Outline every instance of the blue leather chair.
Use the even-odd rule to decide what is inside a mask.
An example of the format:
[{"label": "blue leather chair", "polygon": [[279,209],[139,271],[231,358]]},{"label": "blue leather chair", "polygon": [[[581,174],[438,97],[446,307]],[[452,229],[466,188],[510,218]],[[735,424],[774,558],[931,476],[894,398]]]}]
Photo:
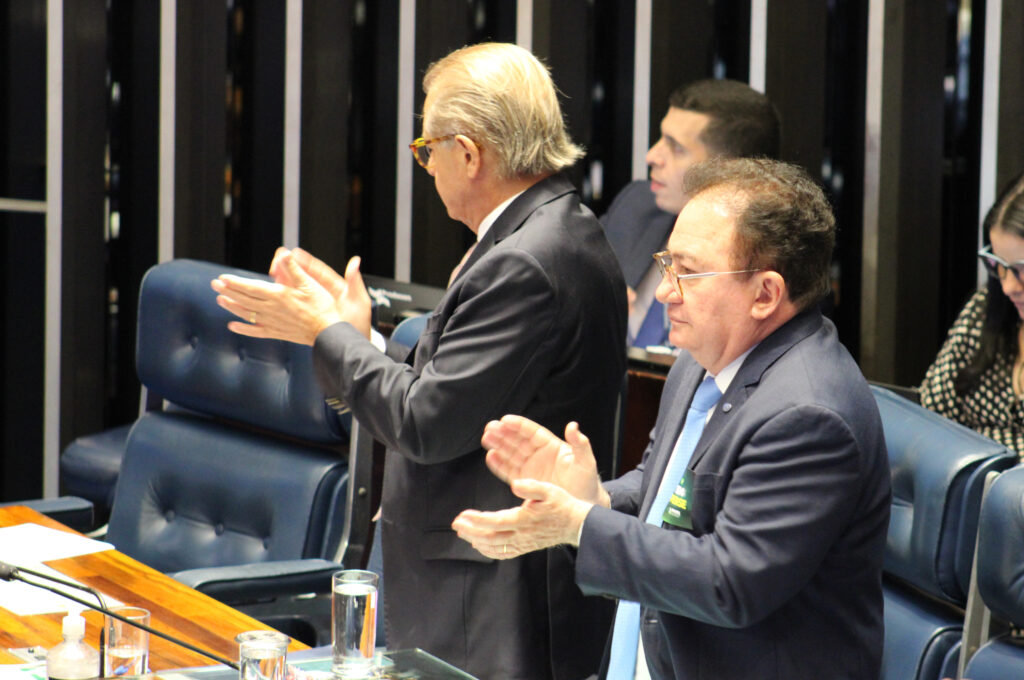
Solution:
[{"label": "blue leather chair", "polygon": [[73,496],[63,496],[54,498],[20,500],[0,503],[0,507],[7,506],[26,506],[71,528],[81,532],[88,532],[94,524],[94,504],[86,499]]},{"label": "blue leather chair", "polygon": [[210,281],[221,273],[254,274],[204,262],[179,260],[152,267],[143,280],[140,298],[137,364],[139,378],[149,391],[164,398],[164,408],[144,413],[129,430],[106,538],[120,550],[232,605],[263,602],[286,595],[330,592],[330,574],[342,566],[360,566],[369,530],[369,473],[365,437],[346,434],[334,410],[327,406],[313,376],[311,348],[291,343],[253,339],[229,332],[225,324],[234,317],[216,305]]},{"label": "blue leather chair", "polygon": [[430,314],[420,314],[407,317],[397,324],[391,334],[390,340],[400,344],[411,349],[417,342],[430,317]]},{"label": "blue leather chair", "polygon": [[59,467],[61,492],[66,494],[87,499],[94,505],[97,522],[106,522],[113,503],[113,495],[123,456],[126,441],[131,424],[115,427],[101,432],[78,437],[61,452]]},{"label": "blue leather chair", "polygon": [[981,508],[977,550],[977,587],[983,601],[1002,627],[1007,630],[988,640],[968,661],[963,677],[973,680],[1005,680],[1011,678],[1024,678],[1024,640],[1019,633],[1024,626],[1024,467],[1018,466],[1000,475],[992,485]]},{"label": "blue leather chair", "polygon": [[1011,467],[1017,460],[1005,447],[878,386],[871,386],[882,417],[892,476],[893,496],[884,567],[885,641],[882,680],[931,680],[954,676],[963,626],[963,608],[969,587],[978,518],[985,474]]}]

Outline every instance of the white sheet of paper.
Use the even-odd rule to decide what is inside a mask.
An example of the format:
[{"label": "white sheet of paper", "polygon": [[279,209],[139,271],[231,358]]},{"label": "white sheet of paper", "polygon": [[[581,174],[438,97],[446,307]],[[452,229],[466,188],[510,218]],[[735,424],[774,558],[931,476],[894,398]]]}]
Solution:
[{"label": "white sheet of paper", "polygon": [[[24,567],[70,581],[75,581],[42,564],[44,562],[113,549],[111,544],[33,524],[22,524],[0,529],[0,560],[19,567]],[[0,606],[20,616],[84,609],[83,606],[61,596],[24,583],[0,581]],[[87,592],[53,583],[27,574],[29,579],[69,593],[77,597],[91,602],[95,598]],[[114,599],[104,597],[107,607],[122,604]]]},{"label": "white sheet of paper", "polygon": [[95,540],[82,536],[30,523],[0,528],[0,561],[18,565],[25,565],[87,554],[113,549],[111,544]]}]

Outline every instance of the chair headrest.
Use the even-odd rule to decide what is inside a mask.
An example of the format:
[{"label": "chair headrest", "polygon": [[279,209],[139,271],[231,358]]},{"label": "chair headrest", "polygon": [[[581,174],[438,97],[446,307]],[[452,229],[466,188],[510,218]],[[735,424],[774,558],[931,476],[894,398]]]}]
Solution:
[{"label": "chair headrest", "polygon": [[268,279],[262,275],[211,263],[182,259],[153,266],[144,277],[139,295],[138,336],[136,363],[139,377],[149,390],[180,407],[324,444],[344,443],[346,436],[330,411],[313,375],[311,347],[282,341],[249,338],[228,331],[227,322],[236,318],[216,304],[216,294],[210,287],[211,280],[224,273]]},{"label": "chair headrest", "polygon": [[883,424],[891,471],[893,496],[884,567],[888,574],[896,576],[933,595],[962,604],[968,590],[984,470],[1006,468],[1016,460],[1004,446],[878,386],[872,386]]},{"label": "chair headrest", "polygon": [[999,618],[1009,621],[1018,626],[1024,626],[1024,467],[1016,467],[1001,474],[991,487],[982,507],[979,524],[978,558],[977,569],[979,591],[985,603]]}]

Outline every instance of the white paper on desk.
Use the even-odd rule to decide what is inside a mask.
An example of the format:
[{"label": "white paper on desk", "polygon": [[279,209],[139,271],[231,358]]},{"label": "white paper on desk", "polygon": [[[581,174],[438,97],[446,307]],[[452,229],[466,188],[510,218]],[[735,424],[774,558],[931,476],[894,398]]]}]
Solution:
[{"label": "white paper on desk", "polygon": [[[14,581],[8,582],[0,581],[0,606],[19,616],[84,610],[85,606],[44,589],[21,582]],[[94,595],[86,591],[56,583],[28,574],[23,574],[27,579],[67,593],[79,599],[95,604],[99,604]],[[81,583],[45,565],[23,563],[18,565],[74,583]],[[103,596],[104,604],[107,608],[119,606],[123,603],[109,596]]]},{"label": "white paper on desk", "polygon": [[83,536],[30,523],[0,528],[0,561],[27,566],[31,563],[37,563],[60,559],[113,549],[111,544],[87,538]]},{"label": "white paper on desk", "polygon": [[[22,524],[10,527],[0,528],[0,561],[27,568],[67,580],[73,580],[46,566],[41,562],[72,557],[112,549],[113,545],[34,524]],[[81,610],[83,606],[61,596],[24,583],[13,582],[0,582],[0,606],[20,616],[66,611],[70,608]],[[47,581],[27,574],[28,579],[68,592],[76,597],[90,601],[95,598],[87,592]],[[105,598],[107,607],[121,604],[110,598]]]}]

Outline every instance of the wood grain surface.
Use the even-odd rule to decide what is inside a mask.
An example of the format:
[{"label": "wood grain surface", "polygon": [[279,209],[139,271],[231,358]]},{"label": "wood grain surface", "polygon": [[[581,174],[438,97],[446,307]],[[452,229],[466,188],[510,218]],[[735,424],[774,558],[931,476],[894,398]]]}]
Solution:
[{"label": "wood grain surface", "polygon": [[[48,562],[48,566],[125,604],[147,608],[151,613],[150,626],[225,658],[237,661],[238,646],[234,639],[238,633],[249,630],[268,629],[266,625],[163,574],[115,550],[101,552]],[[19,663],[19,659],[7,652],[8,648],[39,646],[49,648],[60,642],[62,613],[20,617],[0,606],[0,663]],[[152,671],[214,664],[212,660],[151,634],[149,665]],[[0,507],[0,527],[31,523],[75,533],[72,530],[24,506]],[[86,641],[96,649],[103,616],[90,610],[83,613],[87,623]],[[308,647],[294,640],[289,649],[294,652]],[[90,596],[83,592],[83,600]]]}]

